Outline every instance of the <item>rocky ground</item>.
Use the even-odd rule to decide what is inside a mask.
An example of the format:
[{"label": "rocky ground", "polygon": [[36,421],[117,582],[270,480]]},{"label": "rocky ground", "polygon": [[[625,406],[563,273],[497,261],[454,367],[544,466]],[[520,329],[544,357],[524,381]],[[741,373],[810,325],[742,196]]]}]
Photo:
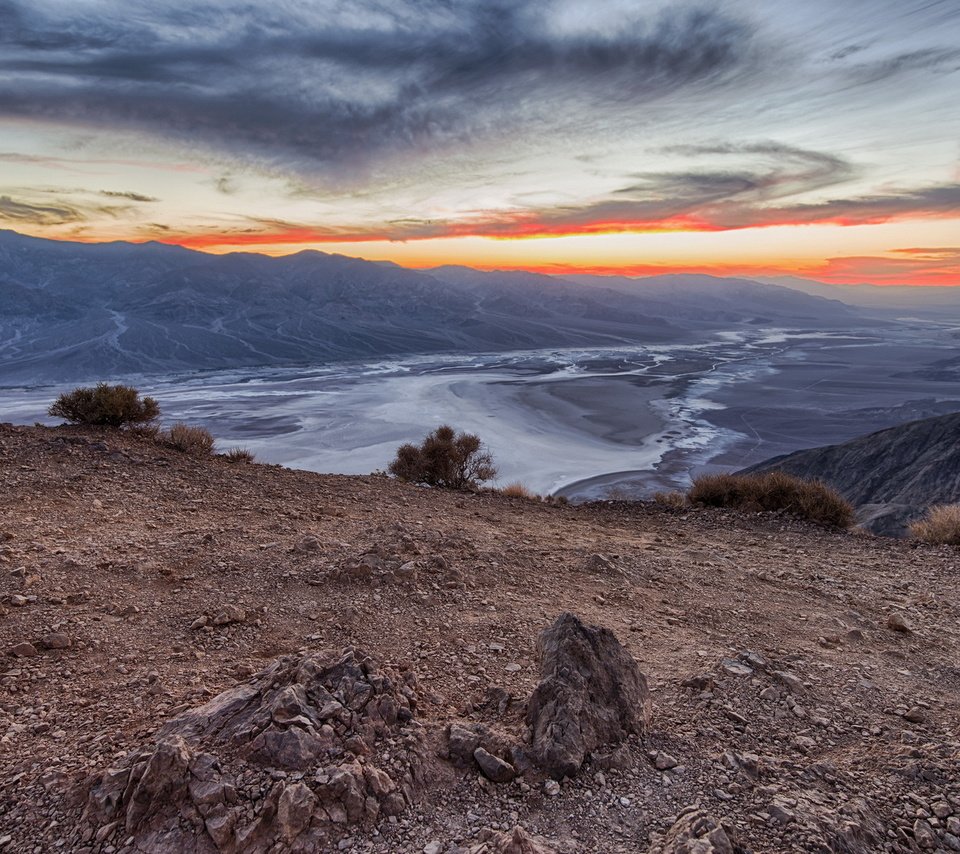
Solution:
[{"label": "rocky ground", "polygon": [[[381,477],[341,477],[189,457],[126,434],[4,426],[0,436],[0,850],[23,852],[175,850],[413,852],[893,852],[960,851],[960,551],[820,529],[786,518],[612,503],[573,507],[490,494],[451,493],[412,487]],[[556,644],[588,655],[608,684],[577,683]],[[564,611],[580,617],[572,637],[538,639]],[[560,760],[541,739],[565,744]]]}]

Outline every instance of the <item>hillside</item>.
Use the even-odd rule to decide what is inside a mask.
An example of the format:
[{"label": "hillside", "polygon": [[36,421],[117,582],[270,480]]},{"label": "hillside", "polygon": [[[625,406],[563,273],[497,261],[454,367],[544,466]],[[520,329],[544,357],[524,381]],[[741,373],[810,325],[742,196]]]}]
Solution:
[{"label": "hillside", "polygon": [[[909,852],[960,847],[960,602],[956,550],[825,531],[783,517],[672,510],[644,504],[607,503],[574,507],[482,494],[433,491],[378,477],[343,477],[191,457],[115,432],[0,426],[0,650],[0,851],[340,851],[487,854],[494,852]],[[590,737],[589,750],[552,781],[539,760],[542,715],[574,711],[576,724],[552,732],[565,745]],[[563,650],[591,666],[549,671]],[[637,701],[609,716],[623,696]]]},{"label": "hillside", "polygon": [[841,492],[858,510],[858,517],[872,532],[900,537],[910,521],[922,516],[928,507],[936,504],[960,502],[960,412],[910,422],[857,438],[845,443],[800,451],[769,460],[744,470],[750,473],[779,469],[806,479],[821,479]]},{"label": "hillside", "polygon": [[631,293],[600,286],[589,288],[558,278],[522,273],[482,273],[464,268],[445,268],[429,273],[312,251],[276,258],[250,253],[216,256],[160,244],[82,244],[32,238],[0,230],[0,384],[35,384],[135,374],[320,363],[396,355],[450,352],[491,352],[550,347],[585,347],[691,340],[694,335],[743,323],[794,327],[856,325],[857,313],[835,302],[756,282],[730,296],[712,296],[679,281],[654,293]]}]

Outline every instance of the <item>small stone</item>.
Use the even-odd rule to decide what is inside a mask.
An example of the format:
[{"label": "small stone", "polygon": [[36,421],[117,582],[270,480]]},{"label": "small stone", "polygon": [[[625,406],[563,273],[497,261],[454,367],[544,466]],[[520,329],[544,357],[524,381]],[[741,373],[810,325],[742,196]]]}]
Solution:
[{"label": "small stone", "polygon": [[903,616],[895,612],[889,615],[887,623],[887,627],[893,631],[908,634],[912,633],[913,629],[909,623],[905,620]]},{"label": "small stone", "polygon": [[39,642],[39,646],[45,649],[67,649],[72,646],[72,642],[68,635],[60,632],[56,632],[45,635]]},{"label": "small stone", "polygon": [[32,643],[25,641],[13,645],[9,651],[12,656],[19,657],[30,657],[35,656],[39,653],[36,648]]},{"label": "small stone", "polygon": [[190,629],[194,631],[198,630],[206,626],[209,620],[207,616],[203,615],[194,620],[190,625]]},{"label": "small stone", "polygon": [[422,849],[424,854],[441,854],[443,847],[442,842],[435,840],[430,842]]},{"label": "small stone", "polygon": [[917,706],[914,706],[902,715],[904,719],[912,723],[923,723],[926,719],[926,714],[923,709]]},{"label": "small stone", "polygon": [[768,701],[777,701],[779,698],[779,692],[774,686],[769,686],[762,691],[761,691],[759,695],[761,699]]},{"label": "small stone", "polygon": [[744,677],[751,676],[754,672],[752,668],[741,662],[728,658],[722,660],[721,665],[728,674],[740,677]]},{"label": "small stone", "polygon": [[552,780],[546,780],[543,784],[543,790],[546,795],[553,797],[560,795],[561,789],[560,785],[557,781],[550,779]]},{"label": "small stone", "polygon": [[515,663],[511,663],[506,665],[504,669],[508,672],[513,673],[517,672],[521,670],[521,665]]},{"label": "small stone", "polygon": [[795,820],[795,815],[791,812],[778,804],[774,804],[767,808],[767,811],[773,820],[782,825],[786,825]]},{"label": "small stone", "polygon": [[516,769],[510,764],[488,752],[483,747],[478,747],[474,752],[473,756],[485,777],[496,783],[508,783],[516,777]]},{"label": "small stone", "polygon": [[715,687],[715,683],[713,677],[707,673],[702,675],[690,677],[682,681],[681,686],[698,691],[711,691]]},{"label": "small stone", "polygon": [[17,594],[13,594],[15,595],[11,595],[9,601],[11,606],[16,607],[23,607],[27,605],[29,600],[24,596]]},{"label": "small stone", "polygon": [[245,611],[237,606],[232,604],[228,604],[222,608],[220,612],[213,618],[212,623],[215,626],[222,626],[242,622],[246,619]]},{"label": "small stone", "polygon": [[677,767],[678,761],[670,755],[662,751],[658,751],[654,759],[654,764],[657,770],[663,771]]},{"label": "small stone", "polygon": [[913,830],[913,834],[916,841],[920,848],[928,850],[932,850],[938,848],[937,839],[932,827],[926,820],[919,819],[914,823]]}]

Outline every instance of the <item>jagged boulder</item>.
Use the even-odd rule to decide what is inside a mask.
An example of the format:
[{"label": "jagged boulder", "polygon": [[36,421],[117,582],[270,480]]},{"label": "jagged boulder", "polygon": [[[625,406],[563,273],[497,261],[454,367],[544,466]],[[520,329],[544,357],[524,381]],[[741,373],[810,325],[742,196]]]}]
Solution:
[{"label": "jagged boulder", "polygon": [[479,836],[480,842],[468,849],[468,854],[561,854],[548,840],[531,835],[518,825],[509,831],[501,832],[490,830],[483,830]]},{"label": "jagged boulder", "polygon": [[662,842],[651,847],[647,854],[750,854],[750,850],[738,844],[723,827],[719,821],[698,808],[692,808],[683,812],[668,831]]},{"label": "jagged boulder", "polygon": [[[139,852],[292,852],[326,850],[349,824],[373,825],[381,816],[398,815],[416,798],[423,771],[422,731],[413,719],[416,707],[415,680],[410,672],[398,678],[379,670],[376,663],[349,650],[342,653],[282,657],[246,683],[227,690],[204,705],[173,718],[159,730],[155,742],[97,776],[89,786],[84,819],[99,828],[98,839],[109,840],[112,826],[123,836],[133,835]],[[378,760],[379,747],[389,739],[390,763]]]},{"label": "jagged boulder", "polygon": [[650,721],[651,701],[647,683],[636,662],[609,629],[584,625],[574,614],[564,613],[540,635],[541,679],[528,704],[526,718],[531,731],[532,757],[544,771],[556,779],[575,775],[589,753],[603,746],[620,744],[631,735],[643,735]]}]

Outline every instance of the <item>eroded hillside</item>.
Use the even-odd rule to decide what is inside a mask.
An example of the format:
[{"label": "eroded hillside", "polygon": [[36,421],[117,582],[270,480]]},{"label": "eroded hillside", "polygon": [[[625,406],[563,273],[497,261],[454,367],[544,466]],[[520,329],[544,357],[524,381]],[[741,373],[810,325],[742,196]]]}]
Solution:
[{"label": "eroded hillside", "polygon": [[[7,426],[0,428],[0,848],[11,851],[162,851],[161,830],[179,833],[197,850],[340,850],[380,852],[733,850],[723,840],[757,852],[960,850],[960,554],[955,550],[821,530],[787,519],[614,503],[569,508],[497,495],[429,491],[378,477],[340,477],[186,456],[123,434]],[[592,750],[574,776],[555,781],[532,761],[524,709],[541,679],[538,637],[564,611],[612,632],[646,674],[652,703],[646,732]],[[219,706],[272,714],[271,732],[314,732],[311,716],[329,715],[310,692],[322,682],[344,702],[326,731],[326,769],[304,768],[300,755],[240,762],[220,741],[210,761],[212,712],[194,710],[226,690]],[[182,750],[156,737],[174,720]],[[694,849],[688,839],[711,829],[713,847]],[[164,786],[174,779],[179,762],[190,784]],[[375,721],[368,722],[369,697],[379,697]],[[352,785],[367,799],[351,808]]]}]

